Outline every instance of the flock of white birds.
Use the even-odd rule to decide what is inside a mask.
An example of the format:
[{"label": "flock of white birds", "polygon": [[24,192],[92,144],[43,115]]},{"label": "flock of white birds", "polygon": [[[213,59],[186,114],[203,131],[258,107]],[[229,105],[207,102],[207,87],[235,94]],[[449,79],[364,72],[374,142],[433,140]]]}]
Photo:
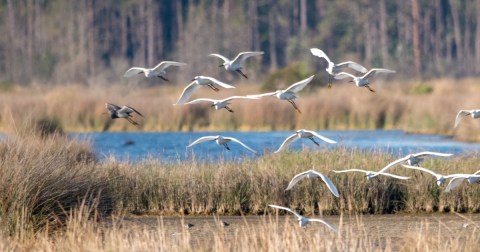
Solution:
[{"label": "flock of white birds", "polygon": [[[281,100],[287,100],[299,114],[301,111],[295,102],[297,95],[305,86],[311,82],[314,76],[312,75],[306,79],[298,81],[285,89],[261,94],[238,96],[233,96],[220,100],[201,98],[189,101],[190,97],[202,86],[206,86],[217,92],[222,88],[230,89],[235,87],[211,77],[205,76],[195,76],[191,83],[185,87],[178,100],[174,105],[209,103],[217,110],[224,109],[232,113],[233,111],[229,106],[233,100],[242,99],[258,100],[265,97],[274,96]],[[443,192],[448,192],[457,187],[466,179],[470,184],[480,181],[480,170],[472,174],[459,174],[441,175],[418,165],[427,156],[448,157],[453,154],[426,151],[406,156],[390,163],[378,171],[371,171],[356,169],[334,171],[335,173],[358,172],[365,173],[365,177],[369,180],[381,175],[403,180],[410,178],[385,172],[400,164],[405,168],[417,170],[430,174],[436,178],[437,185],[441,186],[447,179],[451,179]],[[369,86],[372,80],[378,73],[396,73],[392,70],[379,68],[367,69],[356,62],[348,61],[336,64],[321,50],[316,48],[309,49],[313,55],[326,60],[328,64],[326,70],[329,75],[328,85],[330,89],[333,79],[349,79],[359,87],[364,87],[372,92],[376,92]],[[187,65],[185,63],[170,61],[164,61],[152,68],[133,67],[126,71],[123,77],[132,77],[142,73],[148,78],[160,78],[167,81],[166,74],[167,69],[171,66],[181,67]],[[224,61],[219,67],[224,67],[227,71],[236,72],[245,78],[249,78],[242,70],[242,63],[250,57],[262,55],[264,52],[241,52],[232,60],[218,54],[210,54],[209,56],[220,58]],[[337,142],[313,131],[301,129],[286,138],[280,146],[274,153],[278,153],[284,150],[293,142],[302,138],[310,139],[316,146],[321,145],[314,139],[317,138],[332,145]],[[335,197],[340,197],[339,192],[331,180],[322,173],[313,170],[309,170],[296,175],[290,182],[286,190],[289,190],[302,179],[320,177]],[[139,111],[129,106],[120,107],[110,103],[105,104],[111,119],[124,118],[134,125],[139,125],[133,118],[133,113],[143,117]],[[187,148],[206,141],[214,141],[219,145],[229,150],[228,142],[233,142],[237,143],[249,151],[256,154],[257,152],[236,138],[216,135],[218,136],[204,136],[191,143]],[[307,218],[288,208],[275,205],[269,205],[270,207],[283,210],[292,213],[297,217],[300,226],[304,227],[311,222],[319,222],[324,224],[332,230],[336,231],[335,227],[321,219]],[[473,118],[480,118],[480,110],[461,110],[457,115],[454,126],[457,127],[461,119],[469,115]],[[364,75],[358,76],[342,71],[347,68],[354,70]]]}]

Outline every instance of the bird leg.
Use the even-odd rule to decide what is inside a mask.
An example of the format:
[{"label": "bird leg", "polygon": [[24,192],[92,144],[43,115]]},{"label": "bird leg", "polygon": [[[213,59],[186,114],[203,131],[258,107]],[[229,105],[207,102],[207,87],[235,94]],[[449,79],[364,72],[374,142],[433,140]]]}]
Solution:
[{"label": "bird leg", "polygon": [[234,111],[230,108],[227,106],[225,106],[225,109],[230,112],[233,113]]},{"label": "bird leg", "polygon": [[291,103],[295,110],[297,110],[297,112],[301,114],[301,112],[294,101],[289,99],[288,101]]},{"label": "bird leg", "polygon": [[212,84],[208,84],[208,88],[209,87],[213,90],[217,92],[219,91],[219,88],[216,87]]},{"label": "bird leg", "polygon": [[242,69],[239,69],[235,71],[241,74],[241,75],[247,79],[249,78],[240,70]]},{"label": "bird leg", "polygon": [[135,121],[132,119],[128,117],[125,118],[132,124],[136,126],[140,125]]},{"label": "bird leg", "polygon": [[333,79],[333,75],[329,75],[329,77],[328,86],[326,87],[331,88]]},{"label": "bird leg", "polygon": [[228,147],[227,143],[224,143],[223,146],[228,150],[230,150],[229,145]]},{"label": "bird leg", "polygon": [[366,88],[370,90],[368,91],[374,92],[376,91],[372,89],[369,85],[365,85]]},{"label": "bird leg", "polygon": [[314,142],[317,146],[320,146],[318,142],[317,143],[313,137],[309,138],[309,139]]},{"label": "bird leg", "polygon": [[156,77],[160,78],[165,81],[169,82],[170,81],[166,78],[162,76],[158,76]]}]

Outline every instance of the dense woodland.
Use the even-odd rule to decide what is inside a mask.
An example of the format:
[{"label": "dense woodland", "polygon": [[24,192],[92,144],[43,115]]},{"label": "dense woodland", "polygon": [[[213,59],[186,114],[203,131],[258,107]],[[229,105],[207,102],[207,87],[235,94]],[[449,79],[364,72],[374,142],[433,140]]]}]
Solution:
[{"label": "dense woodland", "polygon": [[252,60],[254,69],[248,71],[253,79],[263,79],[265,75],[297,62],[304,62],[312,71],[324,69],[325,63],[311,55],[307,48],[318,47],[327,52],[333,61],[355,60],[369,67],[385,67],[397,70],[396,78],[431,78],[439,76],[459,77],[480,75],[480,0],[362,0],[358,1],[334,0],[158,0],[87,0],[77,1],[55,0],[2,0],[0,4],[0,82],[26,85],[31,83],[48,84],[81,83],[88,85],[121,81],[122,73],[131,66],[153,66],[162,60],[175,60],[189,63],[189,67],[182,70],[179,78],[188,79],[196,75],[218,70],[218,59],[207,57],[208,53],[220,53],[233,58],[239,51],[253,50],[266,52],[263,56]]}]

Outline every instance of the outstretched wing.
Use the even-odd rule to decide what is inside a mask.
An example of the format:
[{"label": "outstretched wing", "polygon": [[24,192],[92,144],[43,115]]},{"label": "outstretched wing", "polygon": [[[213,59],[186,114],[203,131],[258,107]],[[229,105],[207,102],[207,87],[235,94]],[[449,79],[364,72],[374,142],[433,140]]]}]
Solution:
[{"label": "outstretched wing", "polygon": [[271,92],[267,93],[252,95],[247,95],[248,97],[261,98],[268,96],[272,96],[276,94],[276,92]]},{"label": "outstretched wing", "polygon": [[117,112],[122,113],[124,113],[122,112],[129,114],[133,112],[134,112],[140,116],[143,117],[143,116],[140,112],[133,108],[129,106],[124,106]]},{"label": "outstretched wing", "polygon": [[252,96],[246,95],[248,96],[233,96],[226,98],[222,100],[221,101],[223,102],[232,100],[237,99],[261,99],[258,97]]},{"label": "outstretched wing", "polygon": [[444,191],[445,192],[449,192],[454,189],[458,187],[466,178],[462,176],[460,177],[453,177],[450,181],[448,185],[446,187]]},{"label": "outstretched wing", "polygon": [[121,109],[122,108],[114,104],[109,103],[105,103],[105,106],[107,110],[111,113],[113,113]]},{"label": "outstretched wing", "polygon": [[351,61],[347,61],[345,62],[340,63],[336,65],[335,66],[335,67],[340,68],[345,68],[347,67],[355,70],[362,73],[366,73],[368,70],[363,66],[355,62]]},{"label": "outstretched wing", "polygon": [[199,143],[205,142],[206,141],[215,140],[219,137],[217,136],[203,136],[205,137],[201,137],[196,140],[186,147],[188,148],[193,146]]},{"label": "outstretched wing", "polygon": [[354,79],[357,77],[349,73],[344,72],[340,72],[340,73],[335,74],[334,78],[337,79],[351,78]]},{"label": "outstretched wing", "polygon": [[197,81],[193,81],[184,89],[179,99],[175,105],[181,105],[185,103],[198,88],[202,87],[195,82]]},{"label": "outstretched wing", "polygon": [[186,103],[184,104],[195,104],[207,102],[211,103],[215,103],[216,101],[216,100],[205,98],[198,98],[200,99],[196,99]]},{"label": "outstretched wing", "polygon": [[471,111],[469,110],[460,110],[456,117],[455,122],[454,128],[455,127],[457,127],[460,121],[466,116],[470,115],[471,113]]},{"label": "outstretched wing", "polygon": [[403,164],[402,166],[409,169],[419,170],[430,174],[437,178],[437,180],[440,176],[441,178],[441,175],[434,172],[425,168],[416,166],[412,166]]},{"label": "outstretched wing", "polygon": [[333,172],[338,173],[354,172],[356,172],[369,173],[370,171],[363,170],[359,169],[349,169],[345,170],[340,170],[342,171],[333,170]]},{"label": "outstretched wing", "polygon": [[315,174],[321,178],[325,183],[330,191],[337,197],[339,197],[339,194],[337,189],[331,180],[326,176],[321,173],[314,170],[311,170],[311,172]]},{"label": "outstretched wing", "polygon": [[392,174],[388,173],[378,173],[380,172],[376,173],[376,175],[380,175],[392,177],[397,179],[406,180],[411,179],[408,177],[406,177]]},{"label": "outstretched wing", "polygon": [[206,79],[212,82],[213,83],[218,85],[224,88],[235,88],[235,87],[220,81],[214,78],[210,77],[202,76],[203,79]]},{"label": "outstretched wing", "polygon": [[323,136],[319,134],[314,131],[306,130],[303,131],[308,132],[310,133],[316,137],[328,143],[333,144],[337,143],[337,142],[333,140]]},{"label": "outstretched wing", "polygon": [[407,157],[404,157],[396,160],[386,165],[385,167],[378,171],[378,173],[382,173],[391,168],[407,160],[408,159],[408,155]]},{"label": "outstretched wing", "polygon": [[142,73],[146,70],[145,68],[137,67],[133,67],[131,68],[125,72],[124,76],[122,77],[132,77],[140,73]]},{"label": "outstretched wing", "polygon": [[241,145],[248,150],[255,154],[257,154],[257,152],[249,147],[248,146],[237,139],[232,137],[225,137],[223,138],[237,143]]},{"label": "outstretched wing", "polygon": [[416,157],[429,155],[445,157],[448,157],[454,155],[450,153],[445,153],[433,152],[425,151],[427,152],[422,152],[414,154],[412,155]]},{"label": "outstretched wing", "polygon": [[318,222],[322,223],[332,230],[332,231],[337,232],[336,228],[332,225],[323,220],[320,219],[310,218],[309,221],[314,222]]},{"label": "outstretched wing", "polygon": [[296,133],[286,138],[279,148],[279,149],[274,152],[274,153],[278,153],[284,149],[294,141],[295,141],[301,137]]},{"label": "outstretched wing", "polygon": [[369,80],[376,76],[379,73],[394,73],[397,71],[386,69],[374,68],[370,70],[361,78],[364,79]]},{"label": "outstretched wing", "polygon": [[313,75],[308,78],[293,84],[286,89],[285,88],[285,92],[293,92],[295,93],[300,91],[309,83],[310,83],[314,76],[315,75]]},{"label": "outstretched wing", "polygon": [[311,48],[310,50],[313,55],[318,57],[323,58],[327,61],[328,64],[333,64],[329,58],[324,51],[321,50],[317,48]]},{"label": "outstretched wing", "polygon": [[276,205],[271,205],[270,203],[269,207],[271,207],[284,210],[294,214],[297,218],[301,218],[304,216],[302,216],[296,212],[292,210],[289,208]]},{"label": "outstretched wing", "polygon": [[185,63],[178,62],[172,61],[163,61],[153,68],[154,73],[155,72],[160,72],[165,71],[168,67],[173,66],[184,66],[187,64]]},{"label": "outstretched wing", "polygon": [[284,190],[289,190],[295,185],[302,179],[305,178],[310,171],[307,171],[300,173],[294,176],[290,182],[289,183],[286,189]]},{"label": "outstretched wing", "polygon": [[226,63],[231,61],[227,58],[219,54],[209,54],[209,56],[217,57],[223,60],[225,64]]},{"label": "outstretched wing", "polygon": [[263,51],[261,52],[243,52],[238,54],[232,62],[232,64],[241,64],[243,61],[252,56],[261,55],[265,54],[264,53]]}]

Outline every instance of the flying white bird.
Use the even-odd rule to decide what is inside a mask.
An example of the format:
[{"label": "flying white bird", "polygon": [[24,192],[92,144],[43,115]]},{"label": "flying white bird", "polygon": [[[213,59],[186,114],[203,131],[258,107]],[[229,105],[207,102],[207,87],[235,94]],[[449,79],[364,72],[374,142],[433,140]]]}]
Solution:
[{"label": "flying white bird", "polygon": [[329,73],[328,89],[329,87],[330,89],[332,82],[333,78],[339,73],[340,73],[343,68],[350,68],[362,73],[366,73],[368,70],[364,67],[361,65],[357,63],[352,61],[348,61],[336,64],[330,60],[326,53],[321,50],[317,48],[311,48],[310,50],[313,55],[318,57],[323,58],[327,61],[328,65],[326,69],[327,73]]},{"label": "flying white bird", "polygon": [[124,118],[134,125],[140,125],[130,117],[133,117],[132,113],[135,113],[142,117],[143,117],[143,115],[132,107],[126,106],[120,107],[116,105],[110,103],[106,103],[105,106],[108,112],[111,119]]},{"label": "flying white bird", "polygon": [[332,170],[336,173],[356,172],[361,172],[365,173],[368,180],[369,180],[379,175],[388,176],[398,179],[405,180],[409,179],[409,177],[400,176],[388,173],[383,173],[372,171],[363,170],[359,169],[347,169],[349,170],[344,170],[340,171]]},{"label": "flying white bird", "polygon": [[244,77],[248,79],[248,78],[242,71],[242,63],[248,58],[252,56],[255,56],[264,54],[264,52],[241,52],[234,58],[236,59],[231,60],[219,54],[209,54],[209,56],[217,57],[223,60],[225,62],[221,65],[218,66],[221,67],[225,67],[226,70],[231,71],[237,72],[243,76]]},{"label": "flying white bird", "polygon": [[452,178],[460,174],[443,175],[438,173],[437,173],[425,168],[417,166],[405,165],[401,165],[406,168],[411,169],[422,171],[430,174],[436,178],[437,184],[439,186],[441,186],[447,179]]},{"label": "flying white bird", "polygon": [[183,91],[179,99],[175,105],[180,105],[185,103],[191,96],[196,90],[203,86],[207,86],[211,88],[213,90],[217,92],[221,90],[214,85],[217,85],[221,87],[230,89],[235,87],[228,84],[222,82],[216,79],[211,77],[201,76],[196,76],[192,81]]},{"label": "flying white bird", "polygon": [[355,76],[349,73],[343,72],[336,74],[334,78],[337,79],[352,78],[352,80],[348,82],[355,82],[356,86],[361,87],[365,87],[371,91],[371,92],[375,92],[369,85],[374,76],[379,73],[395,73],[395,71],[387,69],[381,69],[376,68],[369,70],[367,73],[362,76]]},{"label": "flying white bird", "polygon": [[457,127],[459,123],[464,117],[469,115],[473,118],[475,119],[480,118],[480,109],[476,110],[460,110],[456,117],[455,123],[454,127]]},{"label": "flying white bird", "polygon": [[327,186],[328,188],[332,193],[334,195],[339,198],[339,194],[337,189],[331,180],[326,176],[321,173],[314,170],[310,170],[303,172],[296,175],[293,178],[290,182],[288,186],[285,190],[289,190],[301,180],[304,178],[311,178],[320,177]]},{"label": "flying white bird", "polygon": [[185,63],[170,61],[163,61],[153,68],[147,69],[149,68],[133,67],[131,68],[125,72],[124,77],[131,77],[142,73],[148,78],[158,77],[166,81],[168,81],[169,80],[165,77],[166,71],[166,69],[171,66],[184,66],[187,64]]},{"label": "flying white bird", "polygon": [[216,111],[217,110],[224,108],[230,112],[235,112],[227,105],[230,105],[230,101],[234,100],[235,99],[257,99],[259,98],[248,96],[232,96],[221,100],[216,100],[212,99],[204,98],[197,99],[186,103],[184,104],[195,104],[207,102],[212,103],[211,107],[215,107]]},{"label": "flying white bird", "polygon": [[294,100],[299,97],[295,94],[297,93],[303,89],[308,83],[310,83],[314,76],[313,75],[306,79],[293,84],[286,89],[282,90],[278,90],[274,92],[264,93],[265,94],[251,95],[248,96],[252,97],[257,97],[259,98],[267,96],[275,96],[279,99],[282,100],[286,100],[291,103],[294,108],[299,112],[297,113],[301,113],[301,112],[294,101]]},{"label": "flying white bird", "polygon": [[256,154],[257,152],[252,149],[237,139],[232,137],[225,137],[217,135],[218,136],[205,136],[198,139],[194,141],[194,142],[187,146],[189,148],[199,143],[201,143],[207,141],[211,141],[215,140],[215,142],[219,145],[223,146],[228,150],[230,150],[228,143],[231,141],[235,142],[239,144],[248,150]]},{"label": "flying white bird", "polygon": [[286,138],[279,148],[273,153],[277,153],[283,150],[293,142],[301,138],[305,138],[309,139],[314,142],[319,147],[319,143],[315,141],[314,137],[316,137],[328,143],[333,144],[337,143],[337,142],[331,139],[325,137],[313,131],[302,129],[300,129],[290,136]]},{"label": "flying white bird", "polygon": [[427,152],[423,152],[406,155],[405,157],[396,160],[386,165],[386,166],[377,172],[382,173],[383,173],[389,169],[404,162],[408,163],[407,164],[412,166],[419,165],[419,163],[423,161],[423,159],[427,156],[431,156],[448,157],[454,155],[449,153],[430,152],[426,151]]},{"label": "flying white bird", "polygon": [[322,223],[332,230],[332,231],[337,232],[336,228],[330,224],[325,221],[320,219],[310,218],[305,217],[290,209],[290,208],[274,205],[269,205],[269,207],[280,209],[287,211],[294,214],[297,218],[300,227],[305,227],[311,222],[318,222]]},{"label": "flying white bird", "polygon": [[454,189],[458,187],[464,180],[467,180],[469,184],[473,184],[479,181],[480,179],[480,174],[479,176],[480,171],[475,172],[477,173],[471,174],[452,174],[454,175],[451,179],[449,183],[446,187],[444,191],[445,192],[449,192]]}]

